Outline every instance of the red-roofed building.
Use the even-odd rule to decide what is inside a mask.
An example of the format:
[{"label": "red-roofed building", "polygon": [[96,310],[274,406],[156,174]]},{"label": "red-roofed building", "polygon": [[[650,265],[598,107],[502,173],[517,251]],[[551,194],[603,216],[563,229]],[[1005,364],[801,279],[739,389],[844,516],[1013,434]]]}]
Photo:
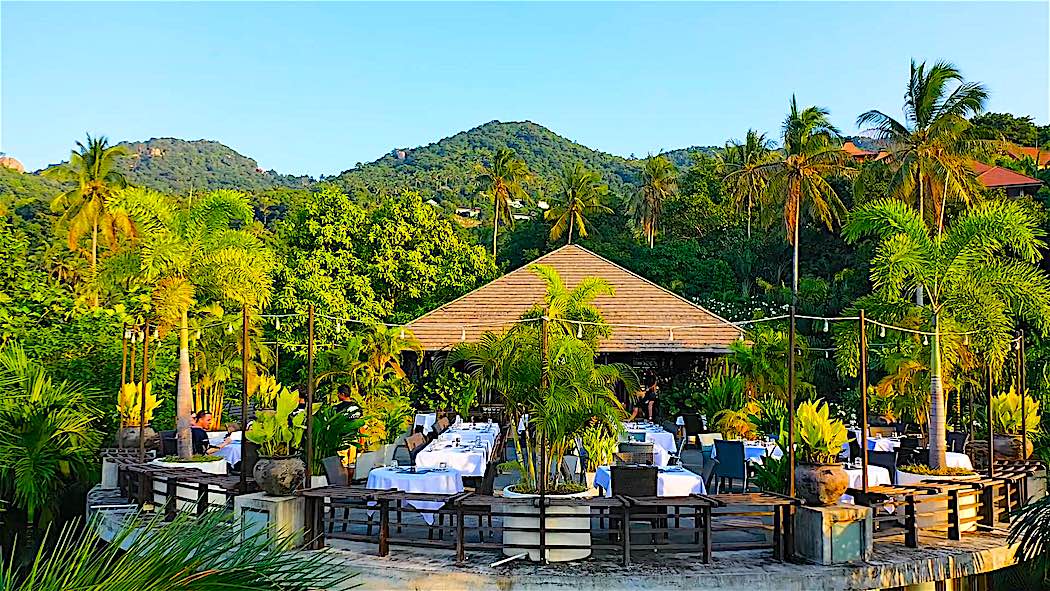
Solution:
[{"label": "red-roofed building", "polygon": [[864,149],[857,146],[853,141],[848,140],[842,144],[842,150],[856,160],[862,161],[875,158],[880,153],[873,151]]},{"label": "red-roofed building", "polygon": [[1006,150],[1009,155],[1015,159],[1019,160],[1026,157],[1031,158],[1039,169],[1047,168],[1050,164],[1050,150],[1045,150],[1033,147],[1010,146]]},{"label": "red-roofed building", "polygon": [[1027,194],[1032,196],[1043,186],[1041,181],[1003,167],[994,166],[975,161],[972,165],[979,182],[989,189],[1003,189],[1008,197],[1017,197]]}]

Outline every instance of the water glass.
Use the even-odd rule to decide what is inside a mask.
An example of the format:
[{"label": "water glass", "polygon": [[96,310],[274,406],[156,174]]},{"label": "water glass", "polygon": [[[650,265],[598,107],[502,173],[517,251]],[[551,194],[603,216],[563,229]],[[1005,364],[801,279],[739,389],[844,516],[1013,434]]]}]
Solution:
[{"label": "water glass", "polygon": [[439,469],[443,471],[444,470],[446,470],[448,466],[447,463],[448,462],[440,462],[439,465]]},{"label": "water glass", "polygon": [[394,468],[394,469],[398,468],[398,462],[396,459],[392,459],[390,463],[390,467]]}]

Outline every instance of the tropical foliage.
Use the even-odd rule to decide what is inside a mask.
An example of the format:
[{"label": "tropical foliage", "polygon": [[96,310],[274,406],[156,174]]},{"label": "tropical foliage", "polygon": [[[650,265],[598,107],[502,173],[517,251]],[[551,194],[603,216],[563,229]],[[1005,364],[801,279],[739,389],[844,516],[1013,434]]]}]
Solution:
[{"label": "tropical foliage", "polygon": [[122,425],[126,427],[139,427],[143,418],[144,424],[148,424],[152,421],[154,412],[161,402],[152,391],[152,383],[146,382],[144,392],[141,382],[129,382],[122,386],[118,395],[117,408]]},{"label": "tropical foliage", "polygon": [[[829,464],[834,462],[848,440],[848,432],[842,422],[829,417],[830,408],[826,402],[819,400],[802,402],[798,407],[795,416],[796,447],[795,456],[797,462],[809,464]],[[786,441],[788,437],[782,436],[780,441]]]},{"label": "tropical foliage", "polygon": [[306,427],[306,421],[309,410],[297,413],[298,397],[295,393],[285,390],[276,398],[276,408],[259,410],[245,433],[248,440],[260,446],[260,454],[266,456],[289,456],[299,450]]},{"label": "tropical foliage", "polygon": [[1011,387],[1008,392],[1002,393],[993,397],[991,403],[991,412],[995,432],[1011,435],[1020,435],[1023,431],[1027,433],[1037,432],[1040,428],[1040,420],[1039,403],[1025,392],[1023,404],[1021,395],[1016,392],[1015,388]]},{"label": "tropical foliage", "polygon": [[557,179],[555,204],[544,213],[546,219],[555,221],[550,231],[550,240],[555,241],[567,233],[567,243],[572,244],[574,229],[580,238],[585,238],[588,234],[587,225],[589,216],[599,213],[608,213],[612,210],[601,202],[608,194],[608,188],[598,173],[585,168],[582,163],[577,162],[573,165],[566,165]]}]

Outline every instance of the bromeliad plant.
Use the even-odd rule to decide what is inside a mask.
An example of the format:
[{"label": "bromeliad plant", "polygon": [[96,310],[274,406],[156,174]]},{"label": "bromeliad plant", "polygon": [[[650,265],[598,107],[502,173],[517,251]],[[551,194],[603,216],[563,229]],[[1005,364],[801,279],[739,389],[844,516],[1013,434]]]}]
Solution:
[{"label": "bromeliad plant", "polygon": [[248,440],[260,446],[260,455],[272,457],[291,456],[299,449],[306,429],[307,412],[296,412],[298,404],[298,395],[286,389],[277,397],[275,410],[259,410],[255,419],[245,434]]},{"label": "bromeliad plant", "polygon": [[154,410],[159,406],[160,402],[152,392],[152,383],[147,380],[144,397],[141,388],[141,382],[135,382],[125,383],[121,388],[118,394],[117,408],[121,423],[125,427],[140,427],[140,419],[143,415],[141,401],[145,400],[145,411],[144,416],[146,426],[152,421]]},{"label": "bromeliad plant", "polygon": [[1024,421],[1022,421],[1022,411],[1021,396],[1016,393],[1015,388],[1011,387],[1008,392],[997,395],[992,398],[991,410],[996,432],[1009,435],[1022,435],[1022,426],[1029,434],[1039,431],[1040,422],[1039,403],[1026,392],[1024,406]]},{"label": "bromeliad plant", "polygon": [[[796,415],[796,462],[802,464],[830,464],[835,462],[837,457],[848,440],[848,432],[841,421],[829,418],[830,410],[828,404],[820,400],[803,402],[799,405]],[[780,440],[787,441],[787,435],[782,433]]]}]

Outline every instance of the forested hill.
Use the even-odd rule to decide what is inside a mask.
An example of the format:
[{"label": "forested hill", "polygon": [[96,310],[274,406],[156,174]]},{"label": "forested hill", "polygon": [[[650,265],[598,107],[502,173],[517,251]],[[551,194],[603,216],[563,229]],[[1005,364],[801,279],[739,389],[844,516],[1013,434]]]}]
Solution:
[{"label": "forested hill", "polygon": [[183,194],[193,191],[204,191],[216,189],[233,189],[256,191],[280,187],[306,187],[313,181],[307,177],[297,177],[261,170],[256,161],[216,141],[204,140],[189,141],[173,138],[155,138],[142,142],[121,142],[129,150],[129,157],[122,159],[129,182],[168,193]]},{"label": "forested hill", "polygon": [[374,162],[359,165],[331,179],[350,191],[367,190],[373,193],[376,188],[417,189],[440,200],[464,201],[473,196],[469,189],[473,166],[480,161],[488,161],[497,148],[506,147],[513,149],[526,163],[538,180],[531,189],[549,192],[553,182],[563,165],[581,161],[589,168],[600,172],[614,194],[619,194],[637,179],[637,163],[622,157],[594,150],[561,136],[546,128],[530,121],[514,122],[493,121],[427,145],[416,148],[396,149]]}]

